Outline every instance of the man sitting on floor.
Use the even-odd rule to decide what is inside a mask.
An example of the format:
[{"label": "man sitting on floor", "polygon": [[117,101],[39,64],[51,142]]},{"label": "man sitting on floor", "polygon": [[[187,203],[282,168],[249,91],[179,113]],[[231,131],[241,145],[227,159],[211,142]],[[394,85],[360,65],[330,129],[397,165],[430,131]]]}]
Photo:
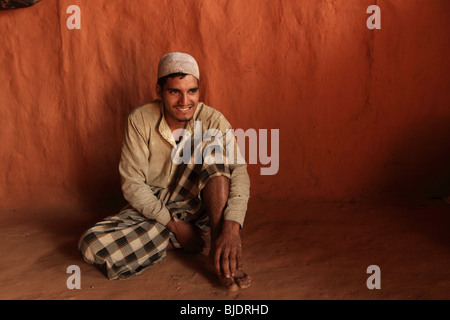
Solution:
[{"label": "man sitting on floor", "polygon": [[[220,112],[199,101],[199,68],[194,58],[187,54],[175,52],[163,56],[158,67],[157,100],[134,109],[130,114],[125,132],[119,169],[122,181],[122,191],[129,205],[118,214],[108,217],[92,226],[81,236],[79,250],[86,261],[99,267],[109,279],[119,279],[136,274],[164,258],[169,244],[192,253],[200,253],[205,246],[204,236],[210,233],[211,245],[205,268],[217,275],[221,284],[232,290],[249,286],[252,278],[242,271],[242,250],[240,232],[244,222],[249,196],[250,182],[245,162],[224,160],[230,154],[238,154],[237,145],[225,139],[227,130],[231,130],[231,125]],[[192,140],[191,149],[179,148],[194,136],[197,130],[201,130],[200,137],[204,132],[219,131],[224,142],[208,139],[200,142]],[[173,161],[180,150],[184,152],[191,151],[190,161]],[[224,161],[205,161],[204,155],[213,146],[215,151],[214,158]],[[225,148],[216,149],[217,145],[234,148],[233,152],[226,154]],[[201,149],[199,154],[195,149],[198,144]]]}]

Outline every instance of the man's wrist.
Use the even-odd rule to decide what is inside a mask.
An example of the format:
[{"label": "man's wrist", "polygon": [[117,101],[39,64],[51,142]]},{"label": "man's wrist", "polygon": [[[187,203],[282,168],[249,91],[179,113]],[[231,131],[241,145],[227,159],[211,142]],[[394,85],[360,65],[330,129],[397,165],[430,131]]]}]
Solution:
[{"label": "man's wrist", "polygon": [[223,223],[222,228],[222,232],[235,232],[239,233],[240,228],[240,224],[238,222],[231,220],[224,220]]}]

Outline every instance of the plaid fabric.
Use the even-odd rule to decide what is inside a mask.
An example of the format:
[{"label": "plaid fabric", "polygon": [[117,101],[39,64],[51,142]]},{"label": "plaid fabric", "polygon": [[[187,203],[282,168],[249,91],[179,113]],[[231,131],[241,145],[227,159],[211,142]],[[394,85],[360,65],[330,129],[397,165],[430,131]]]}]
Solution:
[{"label": "plaid fabric", "polygon": [[[174,220],[184,220],[193,223],[198,223],[198,215],[195,214],[203,209],[201,199],[201,191],[209,179],[215,176],[223,175],[229,178],[231,177],[229,166],[225,164],[225,150],[218,145],[217,150],[222,150],[221,158],[218,163],[206,164],[204,160],[201,164],[195,164],[194,157],[195,153],[194,150],[196,146],[191,138],[191,160],[188,164],[182,163],[177,166],[175,176],[179,178],[175,184],[171,188],[170,197],[166,204],[166,206]],[[200,147],[204,150],[215,145],[215,142],[203,141]],[[182,153],[183,149],[183,139],[179,146],[178,152]]]},{"label": "plaid fabric", "polygon": [[[180,247],[174,235],[161,223],[147,218],[132,208],[128,208],[116,215],[110,216],[88,228],[81,238],[78,247],[81,254],[86,262],[96,265],[108,279],[122,279],[139,273],[148,267],[161,261],[166,255],[166,250],[170,240],[175,247]],[[165,203],[174,220],[182,220],[196,225],[204,230],[208,229],[208,216],[201,201],[201,190],[210,178],[221,175],[231,178],[228,165],[218,164],[196,164],[192,160],[192,164],[181,164],[177,166],[177,174],[179,178],[172,191],[168,200],[162,199]]]},{"label": "plaid fabric", "polygon": [[79,244],[79,249],[86,262],[96,265],[109,279],[125,278],[133,274],[137,274],[146,268],[160,261],[165,256],[169,238],[169,230],[160,224],[153,220],[148,220],[133,209],[129,209],[122,212],[117,215],[108,217],[88,229],[81,238]]}]

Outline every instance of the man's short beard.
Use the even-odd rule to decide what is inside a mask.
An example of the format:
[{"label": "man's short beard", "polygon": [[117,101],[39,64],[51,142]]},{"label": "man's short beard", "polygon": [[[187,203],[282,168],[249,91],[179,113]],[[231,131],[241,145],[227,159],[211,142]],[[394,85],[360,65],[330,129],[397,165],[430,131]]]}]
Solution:
[{"label": "man's short beard", "polygon": [[[194,117],[193,115],[190,119],[181,119],[175,118],[178,122],[183,123],[187,123],[191,121]],[[166,111],[166,106],[162,100],[161,99],[162,106],[163,104],[164,116]],[[192,108],[193,106],[194,108],[198,105],[196,104],[192,104]]]}]

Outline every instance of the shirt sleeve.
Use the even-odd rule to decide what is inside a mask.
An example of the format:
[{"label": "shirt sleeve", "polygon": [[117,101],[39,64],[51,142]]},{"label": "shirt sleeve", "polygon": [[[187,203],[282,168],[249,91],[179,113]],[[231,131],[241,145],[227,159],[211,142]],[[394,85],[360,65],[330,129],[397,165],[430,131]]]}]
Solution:
[{"label": "shirt sleeve", "polygon": [[145,133],[145,126],[142,117],[139,113],[133,113],[129,116],[125,130],[119,167],[121,178],[122,191],[125,198],[133,208],[149,219],[155,220],[166,226],[171,219],[170,213],[161,200],[157,198],[150,186],[147,184],[146,173],[148,172],[149,160],[148,134]]},{"label": "shirt sleeve", "polygon": [[224,212],[224,220],[229,220],[234,221],[240,224],[241,228],[243,227],[250,195],[250,181],[246,166],[246,164],[242,165],[235,165],[230,168],[232,171],[230,182],[230,187],[229,196],[226,208]]},{"label": "shirt sleeve", "polygon": [[219,126],[225,135],[224,140],[225,149],[233,149],[232,156],[226,160],[232,162],[229,166],[231,174],[230,181],[229,197],[227,203],[224,213],[224,220],[229,220],[234,221],[240,224],[241,228],[243,227],[248,205],[248,203],[250,196],[250,179],[247,170],[247,164],[240,154],[237,142],[232,130],[231,124],[223,117],[221,117]]}]

